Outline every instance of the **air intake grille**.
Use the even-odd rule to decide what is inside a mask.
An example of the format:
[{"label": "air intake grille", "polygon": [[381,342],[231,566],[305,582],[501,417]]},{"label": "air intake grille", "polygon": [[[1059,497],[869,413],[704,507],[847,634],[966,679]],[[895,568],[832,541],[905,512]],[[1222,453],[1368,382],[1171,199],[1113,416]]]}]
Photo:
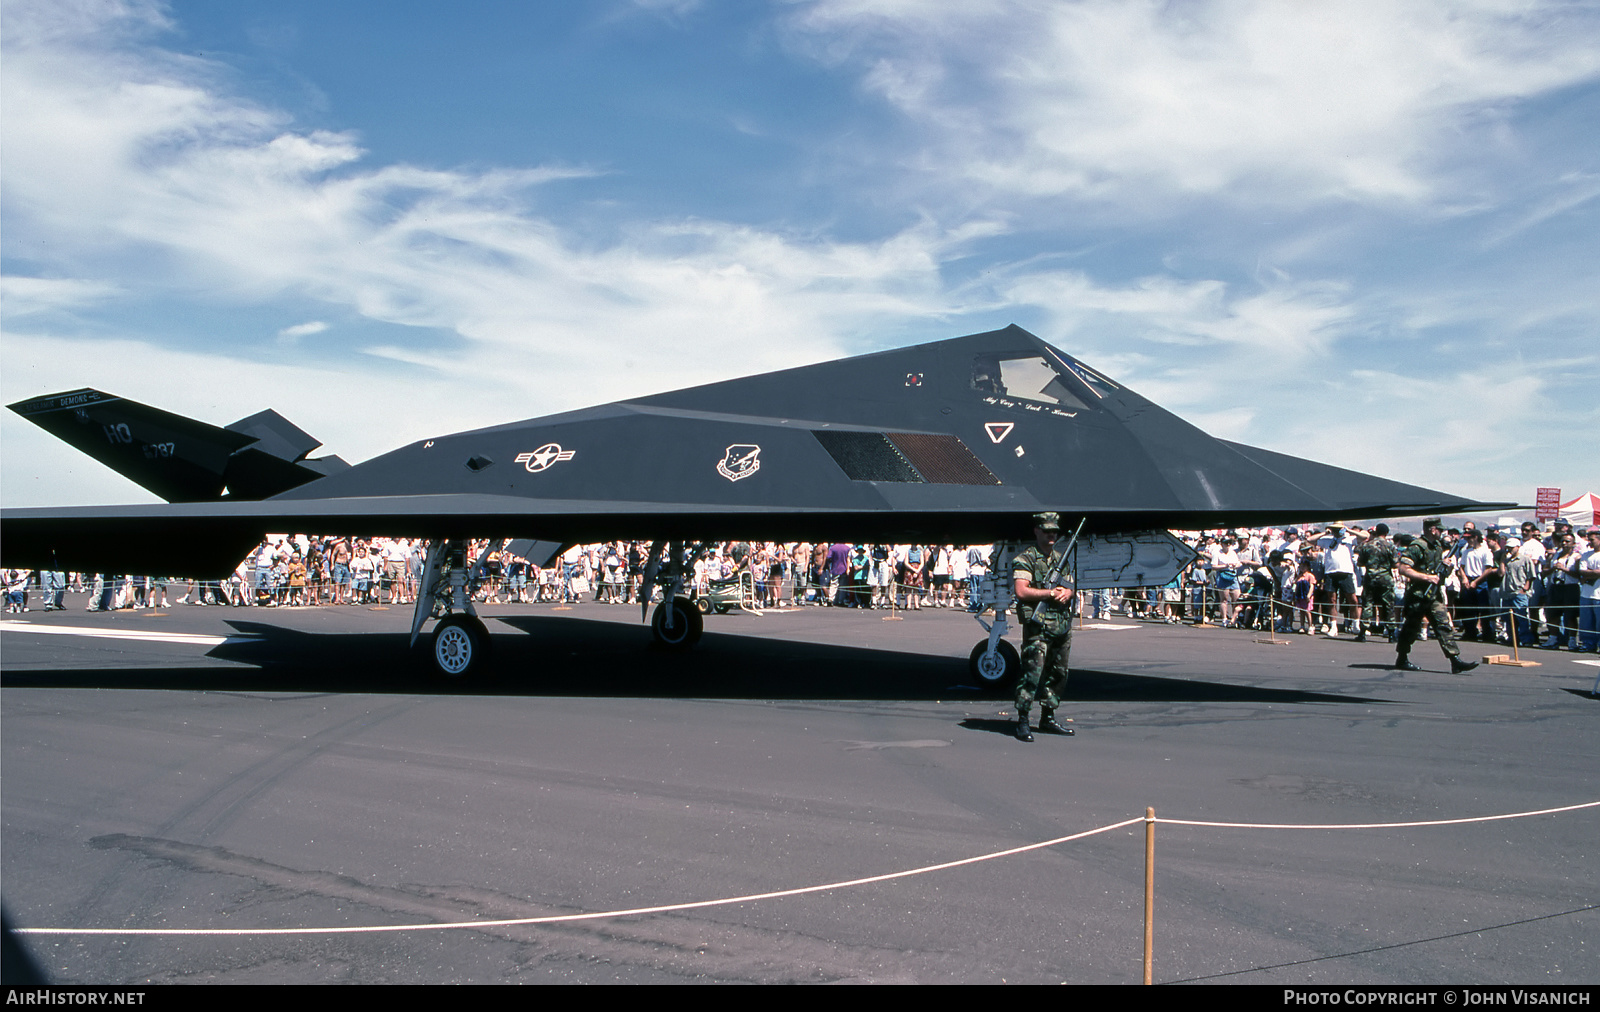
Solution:
[{"label": "air intake grille", "polygon": [[971,451],[960,439],[952,435],[940,435],[813,430],[813,434],[851,480],[890,482],[977,485],[999,485],[1001,481]]},{"label": "air intake grille", "polygon": [[824,430],[813,430],[813,434],[851,480],[919,483],[924,480],[883,433]]},{"label": "air intake grille", "polygon": [[929,483],[971,485],[1001,485],[1000,479],[984,465],[960,439],[952,435],[939,435],[890,433],[889,438],[917,472]]}]

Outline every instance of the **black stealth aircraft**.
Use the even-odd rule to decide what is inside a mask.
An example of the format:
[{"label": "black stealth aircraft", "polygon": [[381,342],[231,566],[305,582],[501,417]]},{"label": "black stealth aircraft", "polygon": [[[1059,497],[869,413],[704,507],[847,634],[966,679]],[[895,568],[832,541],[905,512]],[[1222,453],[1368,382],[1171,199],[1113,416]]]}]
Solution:
[{"label": "black stealth aircraft", "polygon": [[1212,437],[1015,325],[1002,330],[723,382],[416,442],[352,467],[335,457],[309,459],[318,442],[270,410],[221,428],[88,389],[11,404],[12,408],[169,500],[166,505],[6,510],[0,518],[4,566],[217,578],[228,573],[267,533],[312,532],[430,539],[425,593],[412,629],[437,616],[435,660],[448,672],[470,666],[486,636],[462,590],[465,539],[523,537],[562,545],[623,538],[654,541],[648,575],[668,590],[654,624],[664,642],[691,643],[699,632],[698,613],[676,595],[698,539],[852,540],[970,544],[1028,537],[1031,513],[1055,510],[1089,535],[1164,529],[1280,525],[1304,521],[1484,509],[1488,504]]}]

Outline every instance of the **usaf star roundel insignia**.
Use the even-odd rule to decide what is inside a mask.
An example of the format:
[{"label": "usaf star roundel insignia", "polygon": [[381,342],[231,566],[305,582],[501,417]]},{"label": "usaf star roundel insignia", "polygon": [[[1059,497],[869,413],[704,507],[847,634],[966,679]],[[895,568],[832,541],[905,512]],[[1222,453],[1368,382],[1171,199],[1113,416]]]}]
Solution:
[{"label": "usaf star roundel insignia", "polygon": [[527,472],[536,473],[548,468],[555,463],[570,460],[575,456],[575,451],[565,450],[557,443],[547,443],[534,451],[521,453],[515,458],[517,463],[523,463]]},{"label": "usaf star roundel insignia", "polygon": [[735,444],[727,447],[724,456],[717,465],[717,471],[732,483],[755,474],[761,467],[758,457],[761,448],[754,444]]}]

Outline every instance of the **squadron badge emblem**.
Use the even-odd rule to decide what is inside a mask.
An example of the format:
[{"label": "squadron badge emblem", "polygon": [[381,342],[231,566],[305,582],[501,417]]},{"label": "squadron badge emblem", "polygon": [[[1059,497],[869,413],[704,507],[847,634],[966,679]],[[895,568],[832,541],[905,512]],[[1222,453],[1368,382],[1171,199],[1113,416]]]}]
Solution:
[{"label": "squadron badge emblem", "polygon": [[758,457],[760,446],[752,444],[735,444],[727,447],[724,457],[717,463],[717,471],[732,483],[755,474],[761,468]]},{"label": "squadron badge emblem", "polygon": [[520,453],[515,459],[517,463],[523,463],[527,472],[536,473],[548,468],[555,463],[570,460],[575,456],[575,451],[565,450],[557,443],[548,443],[531,452]]}]

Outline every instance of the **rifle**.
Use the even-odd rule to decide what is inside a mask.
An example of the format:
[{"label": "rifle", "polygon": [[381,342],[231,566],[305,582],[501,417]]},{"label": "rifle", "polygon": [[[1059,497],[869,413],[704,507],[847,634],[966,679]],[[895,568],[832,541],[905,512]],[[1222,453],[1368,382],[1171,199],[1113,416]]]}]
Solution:
[{"label": "rifle", "polygon": [[[1077,540],[1086,521],[1086,517],[1082,517],[1066,547],[1057,554],[1056,561],[1046,576],[1043,589],[1052,590],[1061,585],[1065,567]],[[1054,598],[1047,598],[1036,605],[1035,614],[1059,607]]]},{"label": "rifle", "polygon": [[1427,569],[1412,568],[1427,575],[1433,575],[1439,578],[1437,583],[1425,583],[1419,598],[1423,603],[1431,603],[1443,599],[1444,583],[1449,574],[1456,566],[1449,558],[1448,554],[1441,548],[1438,563]]}]

